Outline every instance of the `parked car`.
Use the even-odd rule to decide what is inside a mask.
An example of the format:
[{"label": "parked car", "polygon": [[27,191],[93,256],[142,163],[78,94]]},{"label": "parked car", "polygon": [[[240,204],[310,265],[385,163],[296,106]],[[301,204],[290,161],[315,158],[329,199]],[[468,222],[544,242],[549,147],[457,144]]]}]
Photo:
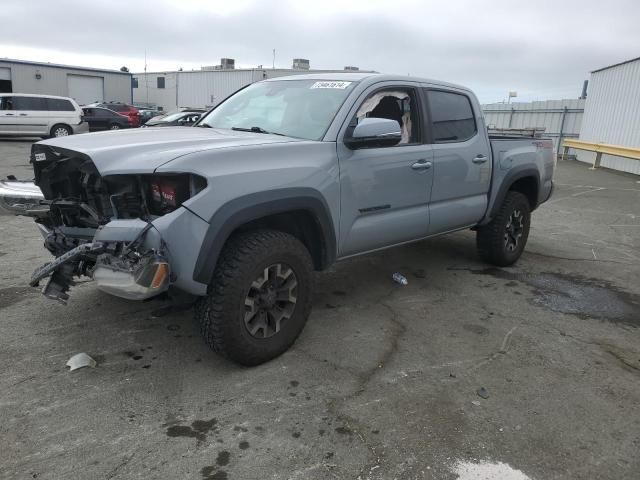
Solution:
[{"label": "parked car", "polygon": [[154,109],[150,109],[143,108],[139,109],[140,121],[141,125],[143,125],[149,120],[156,117],[161,116],[166,114],[166,112]]},{"label": "parked car", "polygon": [[131,128],[131,117],[126,116],[106,108],[96,107],[83,107],[82,109],[85,121],[89,124],[90,131],[111,130],[117,130],[125,128]]},{"label": "parked car", "polygon": [[[43,141],[31,147],[36,184],[45,198],[34,214],[48,250],[57,258],[34,271],[30,284],[34,286],[48,277],[43,294],[66,303],[74,275],[91,275],[100,290],[125,298],[143,300],[173,287],[196,296],[195,315],[207,343],[217,352],[241,364],[256,365],[280,355],[291,346],[303,328],[311,310],[313,272],[353,256],[464,229],[476,230],[479,257],[496,266],[511,266],[523,253],[529,232],[532,212],[551,196],[555,163],[551,139],[488,135],[481,107],[472,91],[462,86],[411,77],[347,73],[303,75],[266,80],[249,86],[226,99],[191,128],[142,129],[110,135],[91,135]],[[16,181],[4,187],[0,181],[0,199],[9,209],[18,210],[34,196],[34,184],[25,182],[22,202]]]},{"label": "parked car", "polygon": [[165,115],[159,116],[147,121],[143,126],[146,127],[155,127],[178,126],[192,126],[198,121],[205,110],[188,110],[186,111],[176,112]]},{"label": "parked car", "polygon": [[78,104],[71,98],[55,96],[29,94],[9,93],[2,93],[0,97],[0,135],[48,137],[58,137],[87,132],[90,128],[82,119],[82,111]]},{"label": "parked car", "polygon": [[97,102],[85,106],[90,107],[97,107],[106,108],[121,114],[128,116],[131,120],[131,127],[139,127],[141,123],[139,111],[136,107],[125,103],[109,101],[110,102]]}]

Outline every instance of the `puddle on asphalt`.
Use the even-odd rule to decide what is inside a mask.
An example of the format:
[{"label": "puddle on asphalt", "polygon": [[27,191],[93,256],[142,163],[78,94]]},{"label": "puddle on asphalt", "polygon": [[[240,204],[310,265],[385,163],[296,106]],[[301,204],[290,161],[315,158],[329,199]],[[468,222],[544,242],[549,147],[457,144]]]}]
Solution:
[{"label": "puddle on asphalt", "polygon": [[486,461],[482,461],[478,463],[460,461],[453,466],[453,472],[458,475],[458,480],[532,480],[528,476],[504,463],[500,462],[495,463]]},{"label": "puddle on asphalt", "polygon": [[555,273],[547,273],[533,274],[510,272],[497,268],[489,268],[480,270],[469,269],[473,274],[488,275],[507,280],[522,282],[534,288],[534,298],[533,302],[557,312],[576,315],[582,318],[598,318],[638,327],[640,323],[640,297],[620,290],[610,283],[600,280]]}]

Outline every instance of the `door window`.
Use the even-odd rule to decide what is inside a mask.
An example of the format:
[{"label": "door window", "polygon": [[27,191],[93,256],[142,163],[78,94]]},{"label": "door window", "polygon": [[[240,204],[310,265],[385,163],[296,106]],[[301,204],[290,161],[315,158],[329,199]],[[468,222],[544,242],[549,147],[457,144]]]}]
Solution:
[{"label": "door window", "polygon": [[371,94],[361,105],[352,121],[351,126],[355,127],[363,118],[382,118],[395,120],[400,124],[402,135],[402,140],[396,145],[403,145],[421,143],[418,111],[415,92],[413,89],[407,89],[395,88],[382,90]]},{"label": "door window", "polygon": [[0,97],[0,110],[14,110],[13,97]]},{"label": "door window", "polygon": [[44,100],[46,100],[47,108],[50,111],[75,111],[74,107],[70,101],[65,99],[48,98]]},{"label": "door window", "polygon": [[433,140],[434,143],[463,142],[473,137],[477,133],[477,128],[473,111],[469,98],[466,95],[449,92],[434,90],[428,90],[427,95],[429,107]]},{"label": "door window", "polygon": [[25,97],[17,96],[13,98],[14,105],[13,110],[30,111],[47,111],[47,105],[46,98],[36,97]]}]

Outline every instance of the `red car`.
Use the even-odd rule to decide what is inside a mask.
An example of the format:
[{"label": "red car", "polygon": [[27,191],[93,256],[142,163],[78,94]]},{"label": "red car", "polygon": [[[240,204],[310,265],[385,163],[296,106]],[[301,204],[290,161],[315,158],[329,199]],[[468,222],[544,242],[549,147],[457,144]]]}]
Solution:
[{"label": "red car", "polygon": [[91,106],[106,108],[121,114],[127,116],[130,120],[131,127],[139,127],[141,123],[140,118],[139,110],[132,106],[125,103],[117,102],[102,102],[100,103],[92,104]]}]

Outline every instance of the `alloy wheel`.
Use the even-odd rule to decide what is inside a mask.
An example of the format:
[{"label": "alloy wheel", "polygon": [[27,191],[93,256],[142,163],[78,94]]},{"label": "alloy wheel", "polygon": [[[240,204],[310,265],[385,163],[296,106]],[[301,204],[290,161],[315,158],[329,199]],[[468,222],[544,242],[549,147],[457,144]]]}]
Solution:
[{"label": "alloy wheel", "polygon": [[514,210],[511,214],[505,227],[504,240],[505,248],[509,251],[515,251],[518,247],[519,243],[524,231],[524,216],[520,210]]},{"label": "alloy wheel", "polygon": [[278,263],[265,268],[261,274],[253,281],[244,302],[245,308],[244,322],[249,334],[256,338],[268,338],[278,333],[286,322],[293,314],[296,306],[298,281],[293,269],[284,263]]}]

